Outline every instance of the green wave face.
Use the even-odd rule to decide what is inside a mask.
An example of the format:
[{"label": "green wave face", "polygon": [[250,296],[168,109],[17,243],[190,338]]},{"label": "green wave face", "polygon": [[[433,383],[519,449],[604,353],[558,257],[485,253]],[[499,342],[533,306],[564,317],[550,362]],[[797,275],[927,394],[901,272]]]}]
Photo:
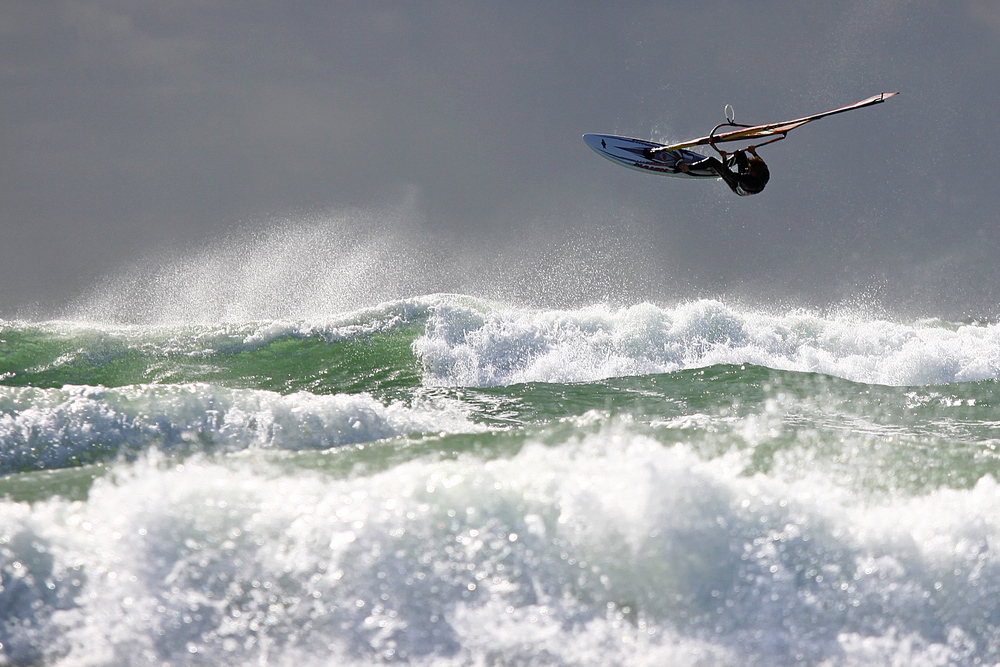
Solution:
[{"label": "green wave face", "polygon": [[[372,455],[394,464],[432,454],[449,456],[472,452],[492,457],[517,451],[524,442],[539,440],[555,444],[620,423],[668,447],[681,444],[709,459],[736,454],[744,474],[769,474],[782,467],[822,467],[848,487],[869,492],[897,489],[968,488],[984,475],[1000,475],[1000,422],[994,418],[1000,398],[996,381],[913,388],[866,385],[827,376],[749,366],[722,365],[663,374],[567,384],[537,383],[490,388],[429,388],[419,385],[419,369],[411,358],[408,373],[343,379],[340,388],[357,387],[363,391],[320,394],[309,391],[280,392],[268,387],[225,388],[222,383],[146,384],[117,387],[0,388],[0,473],[69,468],[135,458],[152,450],[183,459],[191,456],[252,451],[300,456],[302,466],[350,470],[361,461],[370,469]],[[325,379],[378,348],[358,341],[330,345],[349,358],[342,364],[323,362]],[[342,450],[334,459],[313,457],[309,452]],[[373,453],[361,453],[344,445],[377,445]],[[234,363],[229,378],[249,385]],[[273,344],[247,355],[270,355]],[[318,343],[304,341],[307,350]]]},{"label": "green wave face", "polygon": [[546,424],[556,439],[575,432],[598,432],[610,421],[623,420],[666,446],[682,443],[710,459],[732,453],[741,455],[740,466],[746,475],[771,473],[779,466],[824,467],[851,488],[873,492],[896,489],[914,492],[941,487],[967,488],[986,475],[1000,476],[1000,383],[994,380],[923,387],[893,387],[863,384],[824,375],[775,370],[756,366],[719,365],[707,368],[575,384],[529,384],[510,387],[462,391],[463,401],[480,406],[476,413],[492,426]]},{"label": "green wave face", "polygon": [[[741,313],[716,302],[699,302],[668,310],[645,304],[617,310],[599,306],[578,311],[530,311],[454,295],[439,295],[388,304],[315,322],[257,322],[211,325],[106,327],[63,322],[0,324],[0,473],[67,468],[133,458],[154,449],[177,457],[254,450],[310,452],[391,440],[416,457],[427,451],[411,445],[425,438],[441,443],[445,451],[487,450],[536,438],[552,441],[624,420],[665,445],[683,443],[710,457],[740,452],[746,473],[768,473],[804,452],[856,485],[883,488],[926,488],[936,485],[965,486],[996,470],[996,380],[908,383],[904,380],[991,377],[996,328],[837,321],[799,315],[778,317]],[[865,379],[904,379],[895,386]]]},{"label": "green wave face", "polygon": [[386,333],[365,333],[332,341],[318,334],[288,333],[260,343],[247,343],[251,330],[190,329],[167,332],[146,331],[113,333],[91,330],[54,331],[45,327],[17,327],[0,332],[0,381],[7,386],[54,388],[68,384],[90,386],[118,387],[145,383],[172,384],[203,382],[233,388],[251,388],[286,393],[305,390],[317,394],[379,392],[419,385],[422,370],[410,347],[421,330],[412,324]]},{"label": "green wave face", "polygon": [[[235,324],[113,327],[60,322],[0,324],[0,473],[59,469],[133,459],[153,449],[177,457],[245,451],[315,452],[386,441],[399,442],[403,458],[427,454],[413,443],[431,439],[449,452],[500,450],[537,437],[549,441],[602,429],[611,421],[627,422],[666,446],[682,443],[711,458],[739,452],[746,474],[770,472],[806,452],[856,487],[921,489],[937,485],[966,486],[997,470],[997,380],[891,385],[857,380],[991,377],[995,328],[837,321],[799,315],[775,317],[741,313],[716,302],[699,302],[668,310],[645,304],[619,310],[597,307],[576,311],[530,311],[451,294],[395,302],[317,322],[252,322]],[[732,358],[756,359],[766,363],[728,363]],[[825,373],[791,370],[802,367],[829,370]]]}]

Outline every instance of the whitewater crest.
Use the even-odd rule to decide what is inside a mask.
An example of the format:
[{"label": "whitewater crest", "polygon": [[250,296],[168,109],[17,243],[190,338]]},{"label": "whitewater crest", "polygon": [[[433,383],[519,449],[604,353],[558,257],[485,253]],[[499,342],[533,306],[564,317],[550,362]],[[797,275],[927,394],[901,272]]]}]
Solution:
[{"label": "whitewater crest", "polygon": [[115,388],[68,386],[58,389],[0,388],[0,474],[28,470],[50,469],[132,457],[150,449],[187,454],[198,452],[229,452],[250,449],[322,450],[349,444],[365,443],[401,435],[440,432],[475,432],[483,429],[468,418],[468,410],[453,400],[441,397],[414,400],[408,405],[400,401],[383,402],[367,394],[317,396],[304,391],[286,395],[268,391],[224,388],[205,384],[149,385]]},{"label": "whitewater crest", "polygon": [[586,382],[613,377],[665,373],[720,364],[752,364],[779,370],[821,373],[858,382],[898,386],[977,381],[1000,378],[1000,325],[952,325],[941,322],[903,324],[848,316],[827,317],[801,312],[776,315],[759,311],[736,308],[714,300],[702,300],[665,308],[647,303],[620,308],[601,305],[575,310],[541,310],[514,308],[485,303],[440,302],[430,311],[425,332],[412,346],[425,365],[430,383],[452,386],[494,386],[530,382]]}]

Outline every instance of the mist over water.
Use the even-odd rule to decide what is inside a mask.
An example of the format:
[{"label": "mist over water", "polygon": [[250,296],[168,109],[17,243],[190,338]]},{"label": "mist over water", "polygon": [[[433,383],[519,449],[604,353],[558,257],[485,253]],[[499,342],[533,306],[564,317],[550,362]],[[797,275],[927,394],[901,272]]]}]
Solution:
[{"label": "mist over water", "polygon": [[648,299],[673,298],[685,287],[675,279],[669,250],[652,247],[648,228],[618,217],[595,229],[594,222],[605,214],[593,211],[565,212],[555,218],[543,217],[530,224],[500,225],[490,232],[463,238],[429,226],[413,202],[273,219],[200,245],[153,252],[140,261],[108,275],[69,304],[58,316],[65,319],[113,323],[168,323],[237,321],[271,319],[304,319],[377,305],[385,301],[435,293],[459,293],[523,305],[566,307],[597,303],[626,304]]},{"label": "mist over water", "polygon": [[[157,324],[286,319],[303,320],[374,306],[387,301],[437,293],[463,294],[526,307],[574,308],[596,304],[626,306],[646,302],[669,306],[697,298],[720,299],[730,305],[776,314],[800,309],[813,314],[910,321],[916,318],[939,317],[961,321],[994,321],[991,308],[955,311],[933,306],[983,260],[950,258],[948,266],[927,266],[916,260],[899,265],[900,257],[887,256],[883,276],[838,272],[821,291],[809,283],[792,290],[785,279],[769,280],[780,269],[755,267],[745,281],[705,281],[712,267],[699,265],[697,258],[680,256],[658,225],[668,224],[646,210],[605,211],[599,204],[498,223],[488,231],[462,235],[429,223],[412,193],[401,202],[266,219],[198,244],[151,250],[143,258],[109,273],[95,284],[86,287],[66,306],[45,316],[59,319],[124,324]],[[991,285],[973,280],[961,288],[967,293],[987,293]],[[789,272],[799,272],[801,258],[787,257]],[[711,227],[704,234],[719,233]]]},{"label": "mist over water", "polygon": [[109,277],[67,309],[68,318],[115,322],[208,322],[290,318],[351,310],[401,296],[437,291],[447,281],[450,270],[444,261],[427,261],[435,254],[433,246],[400,223],[400,219],[357,210],[348,213],[279,220],[251,231],[238,232],[206,245],[184,248],[165,255],[155,255]]}]

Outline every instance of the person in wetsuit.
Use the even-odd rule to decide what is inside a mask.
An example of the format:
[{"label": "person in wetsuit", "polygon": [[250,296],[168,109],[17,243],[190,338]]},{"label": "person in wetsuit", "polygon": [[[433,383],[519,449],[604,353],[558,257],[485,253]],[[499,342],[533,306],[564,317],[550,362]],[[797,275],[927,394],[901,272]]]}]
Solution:
[{"label": "person in wetsuit", "polygon": [[[699,168],[703,169],[710,168],[716,172],[737,195],[746,196],[759,193],[764,189],[769,179],[769,170],[766,164],[757,154],[753,145],[747,148],[735,151],[731,157],[726,157],[725,162],[711,156],[692,164],[678,163],[678,169],[685,173],[693,169]],[[748,151],[753,157],[747,158]],[[731,170],[734,165],[735,171]]]}]

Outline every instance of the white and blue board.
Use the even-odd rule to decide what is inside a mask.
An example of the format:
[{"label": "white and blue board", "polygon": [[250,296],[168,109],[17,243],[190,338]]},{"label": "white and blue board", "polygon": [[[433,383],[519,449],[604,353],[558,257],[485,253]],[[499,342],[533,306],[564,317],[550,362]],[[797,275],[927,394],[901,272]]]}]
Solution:
[{"label": "white and blue board", "polygon": [[583,138],[587,145],[603,157],[623,166],[650,173],[674,177],[693,178],[699,179],[708,178],[719,178],[711,168],[690,169],[686,172],[681,169],[682,164],[691,165],[705,159],[705,156],[686,150],[664,150],[665,145],[639,139],[619,136],[598,134],[585,134]]}]

